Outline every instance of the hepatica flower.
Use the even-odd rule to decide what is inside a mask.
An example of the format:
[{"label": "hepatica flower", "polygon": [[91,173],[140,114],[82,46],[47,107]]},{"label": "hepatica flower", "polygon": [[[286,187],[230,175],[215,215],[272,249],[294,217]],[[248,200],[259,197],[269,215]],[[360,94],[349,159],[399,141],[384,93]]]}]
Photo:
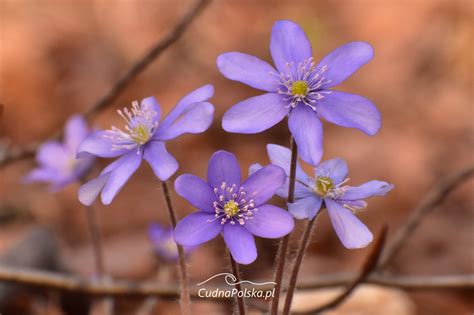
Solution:
[{"label": "hepatica flower", "polygon": [[[149,237],[153,244],[153,248],[155,253],[161,258],[165,260],[170,262],[174,262],[178,260],[178,248],[176,243],[174,239],[174,231],[172,227],[165,228],[159,224],[155,223],[150,225],[148,233]],[[195,247],[183,247],[184,252],[187,253],[191,252]]]},{"label": "hepatica flower", "polygon": [[160,123],[160,107],[154,96],[143,99],[141,103],[133,102],[131,109],[118,110],[119,115],[125,120],[125,127],[121,129],[114,126],[108,130],[94,132],[80,144],[77,153],[79,157],[85,154],[92,154],[96,156],[105,158],[120,157],[104,169],[98,177],[83,185],[79,191],[79,200],[86,205],[91,205],[101,192],[101,199],[104,204],[110,204],[117,194],[140,165],[143,159],[147,161],[156,176],[163,181],[168,179],[178,168],[178,162],[166,149],[165,142],[186,133],[200,133],[208,129],[212,122],[213,118],[214,107],[207,101],[213,94],[214,88],[210,85],[206,85],[192,92],[179,101],[172,111]]},{"label": "hepatica flower", "polygon": [[289,114],[289,129],[297,144],[300,157],[305,161],[316,166],[321,159],[323,134],[321,117],[337,125],[359,129],[370,136],[376,134],[381,126],[381,115],[373,103],[364,97],[330,89],[342,82],[373,57],[373,48],[366,42],[351,42],[340,47],[331,52],[318,63],[313,60],[311,44],[301,27],[293,22],[284,20],[275,22],[271,33],[270,50],[276,68],[256,57],[238,52],[222,53],[217,60],[217,65],[221,73],[226,77],[266,92],[265,94],[250,98],[238,103],[225,113],[222,123],[223,128],[229,132],[251,134],[263,131],[275,125]]},{"label": "hepatica flower", "polygon": [[266,203],[285,181],[285,173],[280,167],[273,165],[265,166],[242,182],[240,168],[236,158],[233,154],[225,151],[217,151],[211,158],[208,166],[207,183],[198,177],[187,174],[179,176],[175,182],[175,191],[200,211],[189,215],[178,223],[175,230],[175,239],[178,244],[185,246],[194,246],[209,241],[222,232],[226,244],[235,261],[242,264],[250,264],[256,259],[257,253],[254,236],[266,238],[279,238],[291,232],[294,226],[293,218],[288,212],[278,207]]},{"label": "hepatica flower", "polygon": [[76,159],[76,151],[79,144],[83,139],[87,137],[90,131],[83,117],[76,114],[68,120],[65,127],[64,136],[64,140],[62,143],[58,141],[50,141],[45,143],[40,146],[37,152],[36,157],[39,166],[33,170],[24,178],[24,182],[28,183],[35,182],[43,182],[50,183],[51,190],[56,191],[61,189],[71,183],[80,180],[89,171],[95,160],[94,156],[86,154],[81,157]]},{"label": "hepatica flower", "polygon": [[[328,211],[331,222],[340,240],[345,247],[350,249],[366,247],[372,240],[374,236],[365,225],[354,215],[367,206],[365,199],[374,196],[382,196],[393,189],[393,185],[383,181],[373,180],[356,187],[345,185],[349,181],[348,174],[348,168],[346,162],[338,157],[322,163],[314,169],[314,177],[306,175],[299,165],[297,165],[295,190],[295,202],[288,205],[290,213],[297,219],[313,219],[321,209],[323,202]],[[283,168],[288,176],[290,171],[291,151],[287,148],[277,145],[269,144],[267,148],[271,162]],[[287,198],[288,190],[288,177],[287,183],[276,193],[282,197]],[[251,173],[259,170],[261,166],[255,163],[251,168]]]}]

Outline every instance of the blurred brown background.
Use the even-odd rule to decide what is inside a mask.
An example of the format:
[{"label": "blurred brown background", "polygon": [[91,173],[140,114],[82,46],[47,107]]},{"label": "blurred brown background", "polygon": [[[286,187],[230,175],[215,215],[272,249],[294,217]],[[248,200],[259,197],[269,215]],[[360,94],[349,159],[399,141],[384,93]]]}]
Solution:
[{"label": "blurred brown background", "polygon": [[[473,1],[391,1],[364,0],[358,1],[248,1],[214,1],[193,24],[183,37],[148,68],[111,107],[94,119],[93,126],[103,128],[120,121],[114,110],[149,95],[157,96],[166,113],[186,92],[208,83],[214,84],[216,92],[212,102],[216,106],[215,121],[209,132],[198,135],[186,135],[168,144],[168,149],[181,162],[178,174],[191,173],[204,176],[209,156],[218,149],[230,150],[238,156],[244,171],[254,162],[267,163],[265,143],[288,144],[288,132],[285,122],[259,135],[226,134],[219,125],[223,114],[232,104],[260,92],[221,77],[215,66],[215,58],[224,51],[242,51],[270,61],[269,40],[272,25],[276,19],[291,19],[302,26],[310,38],[316,61],[340,45],[353,40],[369,41],[375,48],[376,57],[339,88],[365,96],[375,101],[383,116],[382,131],[375,137],[368,137],[358,131],[325,124],[324,160],[338,155],[349,163],[352,185],[379,178],[394,183],[397,188],[386,197],[370,199],[368,209],[359,216],[375,232],[388,222],[391,236],[424,194],[441,178],[472,163],[473,151]],[[0,128],[1,137],[19,145],[45,139],[55,133],[70,115],[86,111],[105,93],[121,75],[177,22],[193,1],[105,1],[18,1],[0,0],[0,100],[5,106]],[[84,212],[76,197],[78,184],[56,194],[49,193],[43,185],[21,185],[19,181],[34,165],[34,161],[25,161],[0,170],[0,215],[4,218],[0,231],[0,250],[6,249],[34,225],[48,226],[61,240],[61,257],[69,268],[84,275],[92,275],[93,263]],[[159,184],[147,165],[143,165],[110,206],[97,205],[106,251],[106,268],[116,278],[146,279],[154,273],[155,265],[146,231],[151,220],[169,224]],[[439,275],[473,273],[473,180],[454,191],[439,209],[427,217],[391,268],[397,274]],[[357,269],[369,249],[349,251],[343,248],[324,213],[318,220],[315,234],[300,277]],[[474,310],[470,292],[414,291],[397,298],[410,305],[411,314],[468,314]],[[195,284],[227,268],[222,239],[218,238],[203,246],[190,256],[191,283]],[[277,241],[259,240],[259,259],[252,265],[242,267],[245,279],[270,279]],[[198,312],[224,312],[221,306],[199,302],[194,304]],[[172,314],[178,311],[178,303],[162,302],[158,314]],[[181,218],[192,210],[190,206],[173,194]],[[96,172],[109,161],[102,160]]]}]

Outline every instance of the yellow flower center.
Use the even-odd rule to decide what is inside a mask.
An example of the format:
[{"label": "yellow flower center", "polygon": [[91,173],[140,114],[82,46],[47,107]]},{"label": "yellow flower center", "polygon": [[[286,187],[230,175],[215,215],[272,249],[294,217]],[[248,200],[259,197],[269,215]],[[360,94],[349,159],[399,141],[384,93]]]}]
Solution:
[{"label": "yellow flower center", "polygon": [[150,136],[149,130],[144,126],[140,124],[133,128],[133,130],[132,137],[133,141],[140,144],[144,144],[149,140]]},{"label": "yellow flower center", "polygon": [[296,96],[296,95],[300,95],[304,96],[307,95],[308,91],[308,83],[305,81],[300,80],[292,83],[291,89],[291,93]]},{"label": "yellow flower center", "polygon": [[234,201],[228,201],[224,206],[224,210],[225,214],[232,217],[236,215],[239,211],[239,209],[238,204]]},{"label": "yellow flower center", "polygon": [[315,193],[322,197],[325,197],[330,190],[334,188],[334,183],[332,179],[328,177],[324,176],[318,176],[316,179],[314,191],[315,191]]}]

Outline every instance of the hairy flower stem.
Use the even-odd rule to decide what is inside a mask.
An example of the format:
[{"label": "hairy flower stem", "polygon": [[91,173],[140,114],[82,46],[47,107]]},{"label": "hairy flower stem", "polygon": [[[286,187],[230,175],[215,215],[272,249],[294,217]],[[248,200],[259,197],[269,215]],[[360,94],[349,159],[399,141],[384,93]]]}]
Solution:
[{"label": "hairy flower stem", "polygon": [[[309,243],[311,232],[315,222],[317,215],[315,217],[307,222],[304,232],[301,238],[293,268],[290,278],[286,295],[283,311],[283,315],[287,315],[290,313],[290,309],[295,288],[296,288],[297,279],[300,268],[307,248]],[[322,209],[317,213],[319,214]]]},{"label": "hairy flower stem", "polygon": [[[181,245],[177,244],[178,251],[179,257],[179,261],[181,292],[181,308],[182,314],[187,315],[191,315],[191,304],[190,300],[189,289],[187,279],[187,272],[186,267],[185,256],[183,248]],[[171,200],[168,187],[166,181],[162,181],[163,195],[164,193],[167,208],[170,216],[170,218],[173,228],[175,228],[177,224],[177,220]]]},{"label": "hairy flower stem", "polygon": [[[229,251],[229,256],[231,264],[232,272],[236,279],[236,288],[239,292],[242,291],[241,285],[240,282],[241,281],[240,274],[239,266],[238,265],[235,261]],[[244,297],[239,297],[238,295],[236,296],[237,300],[238,307],[239,313],[239,315],[244,315],[246,314],[245,305],[243,298]]]},{"label": "hairy flower stem", "polygon": [[98,223],[97,219],[96,214],[91,205],[86,208],[86,214],[89,231],[94,254],[95,268],[96,273],[99,278],[104,276],[104,272],[105,268],[104,267],[103,254],[101,240]]},{"label": "hairy flower stem", "polygon": [[[277,315],[278,311],[279,299],[281,291],[284,270],[288,247],[290,234],[288,234],[280,240],[279,248],[277,254],[276,260],[275,275],[274,281],[276,284],[275,289],[275,293],[272,301],[271,308],[271,315]],[[290,141],[291,145],[291,158],[290,173],[289,182],[288,197],[287,202],[290,203],[294,202],[294,195],[296,175],[297,157],[297,146],[292,136]]]},{"label": "hairy flower stem", "polygon": [[[94,256],[95,266],[95,272],[97,277],[102,280],[106,276],[105,271],[102,245],[98,222],[96,212],[92,206],[87,206],[86,209],[87,224],[89,229]],[[102,307],[103,313],[109,315],[113,314],[114,304],[113,299],[109,297],[109,298],[106,297],[103,301]]]}]

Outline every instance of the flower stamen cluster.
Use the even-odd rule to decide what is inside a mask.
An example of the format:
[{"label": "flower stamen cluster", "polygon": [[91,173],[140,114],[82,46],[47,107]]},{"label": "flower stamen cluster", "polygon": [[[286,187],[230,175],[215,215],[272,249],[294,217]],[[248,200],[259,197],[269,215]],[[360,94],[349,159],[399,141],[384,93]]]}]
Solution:
[{"label": "flower stamen cluster", "polygon": [[221,224],[225,224],[228,219],[233,226],[237,221],[240,225],[244,225],[246,220],[248,220],[252,218],[254,212],[258,210],[255,206],[253,198],[247,201],[245,198],[246,194],[242,186],[237,191],[237,186],[234,184],[229,187],[224,181],[220,186],[220,187],[213,190],[217,197],[217,201],[214,201],[213,206],[215,210],[215,218],[221,220]]},{"label": "flower stamen cluster", "polygon": [[300,102],[310,107],[311,109],[316,110],[316,104],[318,100],[324,98],[324,94],[330,94],[331,91],[322,90],[323,86],[331,82],[331,80],[326,79],[323,75],[329,68],[325,65],[318,70],[316,70],[316,65],[311,57],[299,63],[297,67],[294,67],[294,62],[288,62],[286,65],[288,69],[287,74],[281,73],[278,74],[280,87],[277,92],[286,96],[285,100],[290,102],[288,106],[295,108]]},{"label": "flower stamen cluster", "polygon": [[125,130],[112,126],[111,129],[107,130],[105,137],[113,140],[112,150],[133,149],[134,147],[143,145],[147,143],[153,135],[158,126],[158,121],[155,119],[158,114],[157,112],[149,107],[144,106],[140,106],[138,102],[134,101],[132,104],[131,112],[126,106],[123,110],[117,110],[117,113],[126,121]]},{"label": "flower stamen cluster", "polygon": [[327,197],[335,199],[343,195],[349,186],[342,186],[346,183],[351,179],[347,178],[335,186],[334,181],[331,177],[325,176],[318,176],[314,181],[314,192],[321,197]]}]

